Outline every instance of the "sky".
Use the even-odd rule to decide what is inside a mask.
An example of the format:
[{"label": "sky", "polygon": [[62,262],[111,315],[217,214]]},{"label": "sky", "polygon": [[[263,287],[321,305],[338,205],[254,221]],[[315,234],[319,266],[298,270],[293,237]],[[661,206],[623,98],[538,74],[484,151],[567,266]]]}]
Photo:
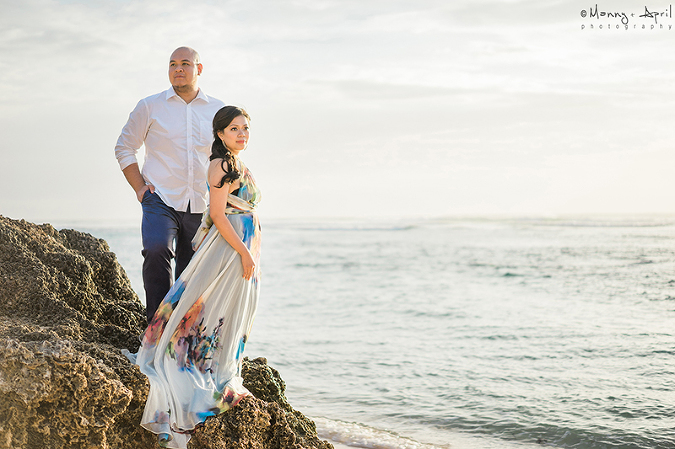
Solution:
[{"label": "sky", "polygon": [[633,1],[477,0],[294,0],[225,1],[125,0],[0,0],[0,82],[4,89],[0,97],[0,215],[40,222],[75,220],[114,222],[140,220],[140,208],[114,157],[114,144],[132,109],[140,99],[168,88],[167,63],[173,49],[187,44],[199,51],[204,67],[199,87],[226,103],[245,107],[252,117],[250,145],[243,157],[264,192],[259,214],[266,218],[353,218],[376,219],[482,216],[552,216],[590,214],[675,214],[675,158],[673,132],[675,120],[675,26],[669,3],[658,0],[643,5]]}]

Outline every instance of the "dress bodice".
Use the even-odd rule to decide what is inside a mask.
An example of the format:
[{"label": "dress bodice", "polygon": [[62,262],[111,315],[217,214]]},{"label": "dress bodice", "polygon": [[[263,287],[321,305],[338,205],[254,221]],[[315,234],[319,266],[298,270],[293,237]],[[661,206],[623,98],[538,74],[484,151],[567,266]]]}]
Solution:
[{"label": "dress bodice", "polygon": [[[229,194],[229,198],[235,197],[248,203],[251,209],[255,209],[261,198],[261,193],[250,170],[240,161],[238,161],[240,174],[240,188]],[[229,204],[236,207],[236,204],[232,204],[228,199]]]}]

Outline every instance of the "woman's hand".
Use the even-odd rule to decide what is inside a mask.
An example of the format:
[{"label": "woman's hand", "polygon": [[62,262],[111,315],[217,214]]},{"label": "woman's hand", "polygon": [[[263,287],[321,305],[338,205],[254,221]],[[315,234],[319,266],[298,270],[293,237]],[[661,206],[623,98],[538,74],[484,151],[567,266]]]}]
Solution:
[{"label": "woman's hand", "polygon": [[246,280],[250,280],[252,278],[255,268],[255,263],[249,251],[248,250],[241,254],[243,272],[243,276]]}]

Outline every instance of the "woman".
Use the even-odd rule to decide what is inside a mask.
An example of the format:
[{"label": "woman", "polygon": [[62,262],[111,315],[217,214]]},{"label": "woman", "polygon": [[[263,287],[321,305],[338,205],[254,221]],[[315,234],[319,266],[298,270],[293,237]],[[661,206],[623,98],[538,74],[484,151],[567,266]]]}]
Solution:
[{"label": "woman", "polygon": [[218,414],[237,404],[241,398],[251,393],[243,386],[240,372],[242,355],[256,310],[259,294],[260,227],[255,208],[260,199],[260,193],[250,172],[240,160],[239,155],[248,145],[250,116],[242,109],[227,105],[218,111],[213,120],[214,140],[208,173],[210,192],[210,210],[205,213],[201,228],[192,243],[198,248],[191,261],[162,302],[146,331],[136,361],[150,382],[150,390],[141,425],[158,435],[160,447],[186,448],[190,432],[208,417]]}]

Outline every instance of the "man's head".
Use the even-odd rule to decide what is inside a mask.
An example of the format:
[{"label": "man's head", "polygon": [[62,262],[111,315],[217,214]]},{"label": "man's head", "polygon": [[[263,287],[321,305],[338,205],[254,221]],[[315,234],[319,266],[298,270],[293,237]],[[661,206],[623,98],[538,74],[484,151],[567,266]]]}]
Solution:
[{"label": "man's head", "polygon": [[200,62],[199,55],[194,49],[187,47],[179,47],[171,54],[168,73],[171,84],[177,92],[197,90],[197,85],[198,77],[201,73],[203,68]]}]

